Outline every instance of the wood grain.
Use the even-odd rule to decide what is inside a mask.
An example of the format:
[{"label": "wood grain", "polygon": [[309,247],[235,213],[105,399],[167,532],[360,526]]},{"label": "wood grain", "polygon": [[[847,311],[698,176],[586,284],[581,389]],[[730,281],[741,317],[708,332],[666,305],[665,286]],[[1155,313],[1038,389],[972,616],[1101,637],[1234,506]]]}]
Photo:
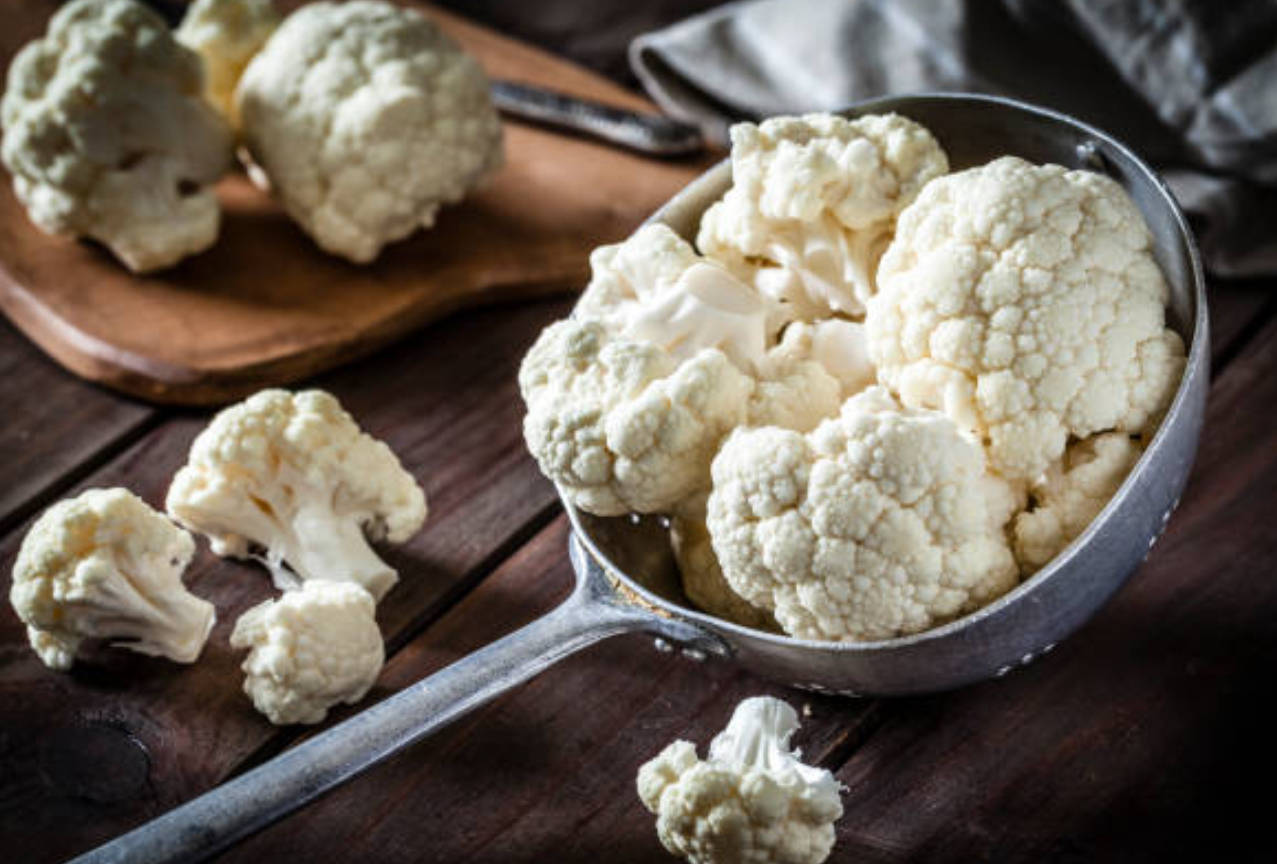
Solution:
[{"label": "wood grain", "polygon": [[[266,385],[292,381],[356,357],[463,306],[579,288],[588,274],[586,255],[595,245],[621,239],[655,208],[700,171],[707,162],[659,162],[569,136],[507,122],[505,168],[477,193],[441,214],[436,227],[388,248],[372,266],[357,266],[321,252],[270,199],[239,174],[228,176],[217,189],[224,211],[222,234],[214,248],[160,274],[132,276],[97,245],[44,235],[29,223],[8,182],[0,183],[0,309],[54,358],[79,375],[159,403],[208,404],[229,400]],[[646,106],[642,100],[590,72],[436,11],[434,16],[480,58],[493,74],[632,107]],[[41,27],[56,4],[43,0],[11,6],[0,41],[1,64]]]},{"label": "wood grain", "polygon": [[156,419],[158,412],[146,406],[120,399],[67,375],[4,321],[0,319],[0,455],[0,535],[48,492],[57,488],[84,465],[98,461],[120,444],[132,439]]},{"label": "wood grain", "polygon": [[[241,692],[240,653],[231,651],[226,640],[238,614],[273,593],[261,568],[217,559],[202,546],[186,577],[190,589],[216,603],[219,620],[201,659],[188,668],[122,651],[101,649],[66,675],[45,669],[25,645],[25,633],[7,603],[0,615],[0,837],[18,839],[30,852],[23,861],[55,861],[98,843],[213,786],[281,733],[256,713]],[[401,571],[401,581],[378,608],[379,624],[393,646],[430,621],[455,595],[490,570],[553,507],[553,491],[522,448],[515,378],[517,362],[543,324],[567,310],[563,302],[537,302],[466,313],[380,354],[316,382],[335,393],[369,432],[387,441],[427,490],[432,513],[424,531],[404,546],[385,550],[385,557]],[[183,416],[154,431],[79,485],[127,485],[156,506],[204,418]],[[14,532],[0,546],[0,561],[12,562],[22,532]]]}]

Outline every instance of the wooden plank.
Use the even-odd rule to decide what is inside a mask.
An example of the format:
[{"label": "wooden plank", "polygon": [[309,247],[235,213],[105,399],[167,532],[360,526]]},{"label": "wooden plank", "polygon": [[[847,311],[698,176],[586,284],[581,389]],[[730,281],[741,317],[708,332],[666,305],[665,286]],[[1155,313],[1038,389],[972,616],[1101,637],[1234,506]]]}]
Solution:
[{"label": "wooden plank", "polygon": [[1277,295],[1274,291],[1275,286],[1272,280],[1213,280],[1208,282],[1207,295],[1212,334],[1212,374],[1217,375],[1230,359],[1234,357],[1277,310]]},{"label": "wooden plank", "polygon": [[112,395],[67,375],[4,321],[0,320],[0,453],[5,454],[0,460],[0,534],[20,518],[27,504],[83,465],[138,433],[157,416],[153,409]]},{"label": "wooden plank", "polygon": [[[632,635],[613,639],[578,654],[441,733],[399,755],[218,860],[257,862],[282,853],[322,861],[663,861],[651,818],[633,791],[636,768],[668,742],[683,736],[703,746],[725,723],[736,703],[746,696],[769,692],[811,710],[797,742],[817,757],[839,737],[834,729],[852,729],[863,704],[801,693],[762,682],[724,661],[697,662],[655,650],[650,636]],[[378,694],[392,693],[542,614],[566,596],[572,579],[566,555],[567,520],[559,518],[390,662],[378,685]]]},{"label": "wooden plank", "polygon": [[1045,660],[1007,678],[951,695],[892,703],[890,720],[844,765],[839,777],[851,787],[847,818],[840,827],[843,852],[851,859],[873,861],[1044,861],[1275,860],[1277,843],[1268,823],[1268,784],[1277,765],[1277,749],[1269,720],[1276,701],[1268,684],[1277,657],[1277,584],[1271,577],[1277,564],[1277,539],[1267,510],[1277,495],[1277,434],[1272,409],[1277,403],[1277,321],[1270,321],[1219,379],[1212,394],[1201,452],[1182,507],[1144,568],[1097,618]]},{"label": "wooden plank", "polygon": [[[0,615],[0,761],[5,776],[0,801],[0,837],[16,839],[29,851],[23,861],[54,861],[96,844],[212,786],[280,733],[258,715],[241,692],[240,653],[231,651],[226,641],[237,615],[272,593],[261,568],[214,559],[203,547],[187,576],[192,590],[216,603],[220,619],[200,662],[187,668],[122,651],[101,651],[66,675],[43,668],[26,646],[22,627],[6,603]],[[428,490],[432,512],[424,532],[385,556],[401,571],[401,581],[379,608],[379,621],[390,642],[398,642],[514,544],[552,507],[553,492],[523,449],[515,377],[518,360],[544,323],[566,311],[564,302],[524,303],[465,315],[318,383],[338,395],[369,432],[386,440]],[[189,416],[162,426],[79,485],[126,484],[156,505],[204,418]],[[20,533],[0,544],[0,560],[12,561]]]}]

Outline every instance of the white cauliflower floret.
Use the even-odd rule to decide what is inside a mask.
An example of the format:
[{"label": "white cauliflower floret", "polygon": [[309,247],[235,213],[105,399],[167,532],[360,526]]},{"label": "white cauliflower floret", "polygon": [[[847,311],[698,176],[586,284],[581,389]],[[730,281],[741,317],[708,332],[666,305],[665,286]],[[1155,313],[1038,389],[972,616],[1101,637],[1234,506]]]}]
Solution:
[{"label": "white cauliflower floret", "polygon": [[382,2],[310,3],[289,16],[244,70],[235,97],[244,142],[288,212],[322,248],[361,264],[373,260],[385,245],[433,225],[440,206],[456,202],[502,163],[501,128],[482,67],[420,13]]},{"label": "white cauliflower floret", "polygon": [[992,466],[1010,480],[1034,483],[1063,452],[1067,439],[1109,430],[1140,434],[1156,423],[1170,401],[1185,364],[1181,339],[1164,325],[1168,288],[1151,252],[1151,234],[1134,202],[1116,182],[1099,174],[1005,157],[980,167],[931,181],[903,214],[878,272],[878,294],[870,300],[866,322],[871,356],[883,382],[899,394],[906,405],[936,408],[986,440]]},{"label": "white cauliflower floret", "polygon": [[871,115],[852,120],[827,113],[738,124],[731,128],[733,185],[722,199],[704,213],[696,244],[703,253],[723,260],[738,275],[753,282],[766,295],[790,306],[793,316],[812,321],[836,313],[860,315],[874,289],[873,278],[877,260],[890,237],[895,218],[927,181],[948,172],[948,158],[925,127],[897,115]]},{"label": "white cauliflower floret", "polygon": [[667,225],[658,223],[641,227],[622,243],[597,247],[590,256],[592,278],[573,311],[576,318],[602,321],[613,334],[627,339],[652,343],[666,350],[674,359],[683,360],[706,348],[717,348],[745,372],[762,360],[780,322],[774,319],[779,308],[730,274],[719,262],[702,257]]},{"label": "white cauliflower floret", "polygon": [[779,345],[771,351],[774,357],[788,357],[792,361],[811,361],[834,378],[839,386],[843,400],[876,383],[876,371],[868,356],[867,339],[864,324],[843,319],[834,318],[811,323],[795,321],[785,328]]},{"label": "white cauliflower floret", "polygon": [[701,762],[691,741],[675,741],[639,769],[636,788],[645,807],[657,816],[658,837],[667,850],[693,864],[819,864],[827,859],[835,842],[834,824],[842,815],[841,786],[829,771],[802,763],[799,752],[790,750],[789,740],[799,725],[796,711],[786,703],[771,697],[753,697],[740,702],[726,728],[711,741],[708,759]]},{"label": "white cauliflower floret", "polygon": [[202,97],[203,79],[199,57],[175,42],[162,18],[134,0],[77,0],[61,8],[52,18],[45,36],[26,45],[12,61],[0,113],[4,134],[1,155],[13,178],[15,192],[33,223],[46,233],[88,237],[103,242],[131,271],[142,272],[164,268],[211,246],[219,233],[220,212],[212,186],[230,164],[232,139],[229,127]]},{"label": "white cauliflower floret", "polygon": [[110,639],[112,645],[189,664],[198,658],[216,617],[213,605],[187,592],[180,578],[196,550],[192,537],[125,489],[91,489],[47,509],[26,534],[14,566],[10,600],[19,617],[26,624],[31,645],[46,665],[56,669],[68,669],[84,639]]},{"label": "white cauliflower floret", "polygon": [[229,643],[234,648],[251,649],[241,668],[247,673],[243,688],[257,709],[276,725],[322,722],[331,706],[341,703],[354,704],[364,697],[378,677],[384,662],[384,645],[375,620],[375,602],[369,593],[354,583],[316,580],[304,583],[300,588],[246,610],[237,621]]},{"label": "white cauliflower floret", "polygon": [[988,471],[982,449],[940,413],[902,408],[886,390],[874,386],[844,403],[840,416],[826,421],[807,435],[777,428],[739,429],[724,442],[712,465],[713,489],[708,502],[708,530],[728,585],[750,603],[772,611],[783,630],[797,637],[843,641],[876,640],[921,631],[985,604],[1014,586],[1019,573],[1003,532],[1019,502],[1011,487]]},{"label": "white cauliflower floret", "polygon": [[1139,443],[1124,433],[1105,433],[1077,442],[1066,449],[1063,460],[1049,468],[1044,479],[1030,491],[1036,506],[1016,516],[1014,527],[1016,556],[1026,576],[1047,563],[1086,528],[1113,496],[1142,453]]},{"label": "white cauliflower floret", "polygon": [[238,126],[238,118],[234,111],[233,96],[240,77],[249,62],[279,25],[280,17],[271,0],[196,0],[188,8],[175,34],[176,40],[201,56],[205,66],[205,96],[233,126]]},{"label": "white cauliflower floret", "polygon": [[293,393],[274,389],[264,390],[218,414],[193,442],[187,463],[174,477],[165,503],[171,516],[182,524],[207,536],[216,555],[259,558],[271,571],[276,585],[283,590],[308,580],[346,580],[358,583],[379,600],[397,581],[397,573],[373,552],[365,535],[401,544],[419,530],[428,514],[424,492],[386,444],[365,434],[331,394],[316,390]]},{"label": "white cauliflower floret", "polygon": [[[612,334],[631,340],[654,344],[681,362],[707,347],[721,350],[741,371],[756,379],[745,421],[751,425],[770,424],[806,431],[838,410],[840,384],[848,354],[829,350],[836,322],[822,322],[816,326],[789,323],[784,306],[762,296],[753,287],[737,279],[719,263],[701,256],[666,224],[645,225],[623,243],[597,248],[591,255],[592,278],[573,311],[574,318],[601,321]],[[837,338],[847,337],[855,343],[848,351],[864,356],[862,328],[849,322],[837,322],[855,330],[837,329]],[[821,351],[816,349],[812,334],[823,332]],[[778,345],[775,335],[784,328],[784,337]],[[826,369],[825,362],[843,366]]]},{"label": "white cauliflower floret", "polygon": [[528,410],[523,426],[526,442],[542,471],[580,508],[599,515],[618,515],[630,512],[661,512],[709,486],[708,466],[722,436],[743,421],[754,381],[737,369],[720,350],[704,349],[681,363],[654,344],[613,338],[599,321],[568,319],[548,326],[524,358],[519,374],[520,389]]},{"label": "white cauliflower floret", "polygon": [[770,614],[752,605],[731,589],[723,575],[712,546],[706,523],[706,494],[701,494],[681,504],[670,517],[670,542],[680,573],[685,594],[697,607],[710,614],[745,626],[763,629],[775,629],[775,623]]}]

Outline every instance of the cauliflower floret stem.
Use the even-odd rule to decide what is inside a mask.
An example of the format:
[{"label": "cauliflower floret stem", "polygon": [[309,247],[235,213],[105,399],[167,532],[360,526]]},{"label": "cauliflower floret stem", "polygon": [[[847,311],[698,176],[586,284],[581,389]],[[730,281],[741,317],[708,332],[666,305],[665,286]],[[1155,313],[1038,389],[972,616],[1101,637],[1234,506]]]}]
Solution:
[{"label": "cauliflower floret stem", "polygon": [[168,657],[178,662],[189,663],[197,659],[215,620],[214,605],[186,592],[171,592],[159,595],[139,590],[131,573],[143,562],[123,561],[119,570],[104,571],[105,580],[95,573],[96,585],[92,595],[67,597],[67,608],[88,613],[95,619],[97,628],[110,636],[112,646],[122,646],[147,655]]}]

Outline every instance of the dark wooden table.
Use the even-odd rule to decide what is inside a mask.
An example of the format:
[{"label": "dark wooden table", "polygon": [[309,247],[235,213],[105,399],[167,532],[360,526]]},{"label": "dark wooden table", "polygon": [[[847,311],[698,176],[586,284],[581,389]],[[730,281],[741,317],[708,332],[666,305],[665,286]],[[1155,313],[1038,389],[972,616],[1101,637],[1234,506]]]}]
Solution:
[{"label": "dark wooden table", "polygon": [[[1269,696],[1277,654],[1277,534],[1271,526],[1277,471],[1277,285],[1213,285],[1215,379],[1200,456],[1183,504],[1148,562],[1101,615],[1043,660],[1000,680],[941,696],[860,702],[779,689],[721,662],[699,663],[655,651],[649,638],[627,636],[588,650],[224,855],[226,861],[661,861],[652,821],[633,793],[636,766],[677,736],[704,744],[746,694],[774,693],[811,709],[798,741],[811,759],[834,770],[849,789],[834,861],[1148,861],[1244,849],[1226,860],[1274,860],[1277,846],[1266,818],[1277,751]],[[516,362],[542,325],[566,311],[566,301],[546,301],[466,313],[316,383],[336,393],[371,433],[387,440],[428,489],[433,512],[424,532],[389,556],[404,578],[378,609],[390,659],[370,699],[381,698],[544,612],[565,595],[570,582],[563,517],[520,441]],[[226,643],[236,616],[271,593],[262,569],[216,559],[202,547],[187,580],[218,606],[219,622],[200,662],[185,668],[122,651],[103,652],[66,674],[46,670],[28,649],[21,626],[6,603],[0,613],[0,848],[3,861],[56,862],[150,818],[288,747],[303,731],[270,727],[240,692],[239,657]],[[204,417],[151,409],[84,384],[62,372],[4,324],[0,326],[0,559],[7,570],[32,516],[51,501],[88,486],[127,484],[157,506]]]},{"label": "dark wooden table", "polygon": [[[667,861],[633,787],[637,766],[677,736],[704,745],[743,696],[770,692],[808,709],[798,741],[808,758],[835,771],[848,788],[834,861],[1277,861],[1277,842],[1268,822],[1277,749],[1271,681],[1277,662],[1277,500],[1277,283],[1211,284],[1214,382],[1201,452],[1182,505],[1149,560],[1101,615],[1044,659],[1003,679],[938,696],[884,701],[834,699],[778,688],[727,665],[658,653],[646,637],[622,637],[578,655],[222,856],[224,861]],[[542,301],[462,314],[314,384],[332,390],[371,433],[386,440],[428,489],[432,515],[423,533],[387,555],[403,576],[377,613],[388,643],[388,663],[367,705],[534,618],[564,597],[570,585],[565,523],[551,491],[523,449],[515,377],[518,359],[543,325],[566,312],[568,301]],[[64,675],[45,669],[28,649],[22,627],[6,603],[0,610],[0,862],[55,862],[108,839],[287,749],[306,732],[269,726],[240,692],[239,655],[226,642],[240,612],[272,593],[261,568],[217,560],[202,545],[187,582],[218,606],[219,622],[200,662],[188,668],[120,651],[103,651]],[[0,322],[0,566],[7,572],[29,521],[48,503],[89,486],[128,485],[157,507],[205,416],[150,408],[76,381]]]}]

